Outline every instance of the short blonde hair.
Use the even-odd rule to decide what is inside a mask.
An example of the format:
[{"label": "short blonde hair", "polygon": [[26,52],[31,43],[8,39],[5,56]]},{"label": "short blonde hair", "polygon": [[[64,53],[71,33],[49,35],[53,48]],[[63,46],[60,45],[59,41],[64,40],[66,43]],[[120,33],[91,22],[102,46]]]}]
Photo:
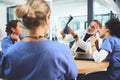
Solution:
[{"label": "short blonde hair", "polygon": [[46,17],[49,12],[50,12],[50,8],[46,1],[42,0],[28,0],[26,4],[24,5],[18,5],[16,9],[16,15],[18,18],[22,18],[24,26],[28,29],[33,29],[31,28],[38,27],[40,25],[44,25],[46,22]]}]

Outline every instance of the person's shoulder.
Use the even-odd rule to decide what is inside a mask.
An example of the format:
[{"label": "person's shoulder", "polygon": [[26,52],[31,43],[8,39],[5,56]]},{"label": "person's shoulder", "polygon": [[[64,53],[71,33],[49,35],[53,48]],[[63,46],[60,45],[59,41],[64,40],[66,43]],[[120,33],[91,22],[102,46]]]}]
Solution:
[{"label": "person's shoulder", "polygon": [[10,36],[9,35],[5,37],[2,39],[2,42],[5,42],[8,41],[6,42],[10,41]]},{"label": "person's shoulder", "polygon": [[111,42],[109,43],[119,42],[120,40],[118,37],[114,36],[111,36],[103,40],[105,42]]},{"label": "person's shoulder", "polygon": [[50,45],[51,43],[49,50],[53,52],[51,53],[55,53],[56,56],[56,52],[57,50],[57,53],[63,54],[66,53],[70,53],[70,48],[66,45],[62,43],[55,41],[51,41]]},{"label": "person's shoulder", "polygon": [[109,39],[113,41],[113,40],[116,41],[120,41],[120,37],[119,39],[117,36],[111,36]]},{"label": "person's shoulder", "polygon": [[55,41],[50,41],[49,45],[54,48],[57,49],[67,49],[68,47],[68,46],[62,43]]},{"label": "person's shoulder", "polygon": [[54,45],[65,46],[65,44],[55,41],[50,41],[50,43]]},{"label": "person's shoulder", "polygon": [[8,53],[9,52],[16,50],[20,50],[19,49],[21,46],[24,47],[24,45],[20,45],[23,43],[20,41],[18,42],[17,42],[9,47],[8,49]]},{"label": "person's shoulder", "polygon": [[10,36],[8,35],[4,37],[3,40],[6,39],[10,39]]},{"label": "person's shoulder", "polygon": [[105,39],[106,40],[110,40],[111,41],[117,39],[119,39],[115,36],[111,36]]}]

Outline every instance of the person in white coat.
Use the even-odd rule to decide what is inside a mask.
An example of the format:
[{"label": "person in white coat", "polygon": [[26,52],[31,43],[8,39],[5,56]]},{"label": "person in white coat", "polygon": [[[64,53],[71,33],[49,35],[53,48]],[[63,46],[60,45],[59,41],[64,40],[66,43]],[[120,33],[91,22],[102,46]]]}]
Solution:
[{"label": "person in white coat", "polygon": [[70,34],[65,34],[64,32],[64,28],[61,32],[61,34],[64,41],[66,41],[70,42],[75,41],[71,48],[71,51],[76,52],[83,52],[92,53],[91,45],[92,45],[90,41],[90,39],[92,36],[96,36],[98,38],[98,42],[96,42],[96,45],[99,47],[102,42],[102,39],[99,38],[99,36],[98,32],[102,26],[103,25],[99,22],[101,21],[96,20],[92,20],[92,21],[89,25],[87,29],[88,30],[86,30],[82,32],[79,30],[75,32],[69,27],[68,29],[68,33]]}]

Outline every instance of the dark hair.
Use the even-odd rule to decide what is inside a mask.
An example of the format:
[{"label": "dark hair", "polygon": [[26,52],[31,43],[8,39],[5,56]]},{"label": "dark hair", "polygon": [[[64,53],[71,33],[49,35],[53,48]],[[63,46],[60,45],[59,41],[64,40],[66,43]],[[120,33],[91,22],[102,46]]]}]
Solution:
[{"label": "dark hair", "polygon": [[102,28],[102,26],[101,22],[95,19],[96,20],[91,20],[95,22],[99,25],[99,28]]},{"label": "dark hair", "polygon": [[118,18],[112,18],[106,22],[105,25],[110,31],[111,35],[114,35],[120,38],[120,23]]},{"label": "dark hair", "polygon": [[6,24],[6,32],[7,34],[11,34],[12,32],[11,28],[16,28],[18,22],[22,22],[19,20],[12,20]]}]

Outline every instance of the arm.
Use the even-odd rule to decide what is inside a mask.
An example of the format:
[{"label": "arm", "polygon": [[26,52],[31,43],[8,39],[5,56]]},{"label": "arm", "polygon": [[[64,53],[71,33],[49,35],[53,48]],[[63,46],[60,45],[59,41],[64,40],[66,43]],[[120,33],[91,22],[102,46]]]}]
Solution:
[{"label": "arm", "polygon": [[2,49],[2,53],[5,54],[6,53],[8,48],[14,44],[14,42],[17,42],[24,38],[25,37],[21,36],[20,37],[13,34],[10,35],[12,36],[9,35],[3,39],[1,45]]},{"label": "arm", "polygon": [[89,48],[90,44],[87,42],[86,42],[79,38],[77,42],[76,40],[76,44],[82,49],[86,51],[88,51],[90,47]]},{"label": "arm", "polygon": [[12,45],[13,45],[12,40],[11,42],[10,38],[7,37],[3,39],[1,43],[2,51],[3,55],[4,54],[6,53],[8,48]]},{"label": "arm", "polygon": [[62,38],[65,42],[66,41],[71,42],[75,40],[74,37],[76,35],[71,28],[68,28],[68,33],[70,34],[65,34],[63,29],[61,32]]},{"label": "arm", "polygon": [[66,61],[67,66],[66,70],[67,68],[67,72],[65,77],[69,79],[75,79],[77,77],[78,71],[78,70],[73,57],[71,52],[69,48],[65,48],[66,52],[66,54],[65,52],[67,63]]},{"label": "arm", "polygon": [[74,39],[72,35],[68,34],[67,34],[63,40],[66,41],[70,42],[74,41]]},{"label": "arm", "polygon": [[6,66],[7,63],[5,62],[9,62],[6,60],[9,60],[4,57],[6,56],[2,56],[2,57],[0,61],[0,77],[5,78],[5,73],[4,75]]},{"label": "arm", "polygon": [[79,47],[87,52],[90,52],[91,54],[91,47],[90,38],[87,39],[87,41],[83,41],[84,38],[86,34],[86,29],[85,31],[81,31],[79,30],[75,32],[77,33],[76,36],[74,36],[76,47],[77,45],[77,49]]},{"label": "arm", "polygon": [[3,71],[3,56],[0,60],[0,77],[2,77],[3,79],[4,75],[2,69]]},{"label": "arm", "polygon": [[19,36],[15,34],[11,34],[10,36],[13,41],[16,42],[20,41],[20,37]]},{"label": "arm", "polygon": [[93,37],[91,42],[92,44],[91,49],[92,47],[93,57],[96,63],[97,62],[102,62],[105,58],[106,60],[107,54],[108,56],[108,51],[107,51],[103,49],[102,48],[99,52],[98,50],[95,43],[96,42],[96,38]]},{"label": "arm", "polygon": [[100,50],[98,53],[97,49],[93,54],[93,59],[94,57],[95,62],[101,62],[106,59],[106,58],[108,54],[109,53],[105,50]]}]

